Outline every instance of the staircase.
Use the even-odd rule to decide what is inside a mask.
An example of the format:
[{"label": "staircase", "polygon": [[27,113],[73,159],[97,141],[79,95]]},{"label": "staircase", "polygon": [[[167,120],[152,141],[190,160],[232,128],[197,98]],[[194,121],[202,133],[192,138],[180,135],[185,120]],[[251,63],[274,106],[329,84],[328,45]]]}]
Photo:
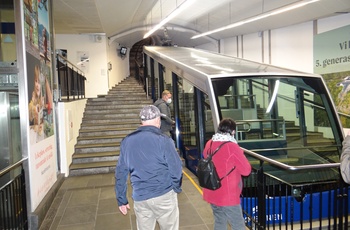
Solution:
[{"label": "staircase", "polygon": [[120,143],[124,137],[135,130],[140,124],[139,113],[142,107],[153,103],[151,99],[147,99],[142,85],[140,85],[135,78],[129,77],[113,88],[105,95],[88,99],[84,113],[81,126],[75,147],[75,151],[72,157],[72,163],[70,166],[70,176],[84,175],[106,173],[114,172],[119,155]]}]

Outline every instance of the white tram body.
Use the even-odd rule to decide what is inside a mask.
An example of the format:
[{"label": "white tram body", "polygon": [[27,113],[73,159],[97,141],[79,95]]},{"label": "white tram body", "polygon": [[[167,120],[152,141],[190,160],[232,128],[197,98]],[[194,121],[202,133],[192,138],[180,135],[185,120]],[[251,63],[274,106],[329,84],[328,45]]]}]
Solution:
[{"label": "white tram body", "polygon": [[[198,143],[205,142],[216,130],[221,119],[229,117],[237,121],[236,140],[249,154],[253,162],[261,157],[267,157],[274,162],[276,161],[286,168],[295,168],[308,166],[317,168],[322,167],[331,167],[338,163],[343,137],[342,127],[332,99],[324,81],[320,75],[307,73],[256,62],[192,48],[176,47],[160,47],[150,46],[144,48],[145,58],[154,60],[156,64],[163,66],[164,82],[159,82],[160,70],[155,77],[159,84],[168,85],[170,90],[176,89],[179,111],[176,115],[181,125],[177,133],[181,135],[185,148],[191,146],[197,150],[196,154],[201,151],[201,146],[198,147]],[[326,180],[339,176],[338,172],[331,172],[320,178],[318,173],[309,177],[294,177],[293,182],[302,182],[306,180]],[[203,94],[202,101],[198,101],[192,94],[196,89]],[[284,177],[279,170],[271,170],[276,172],[276,176]],[[174,81],[170,78],[170,74],[175,74],[178,78]],[[205,106],[199,107],[193,106],[203,102]],[[204,134],[200,136],[202,125]],[[202,111],[194,111],[203,107]],[[205,117],[200,119],[200,113]]]}]

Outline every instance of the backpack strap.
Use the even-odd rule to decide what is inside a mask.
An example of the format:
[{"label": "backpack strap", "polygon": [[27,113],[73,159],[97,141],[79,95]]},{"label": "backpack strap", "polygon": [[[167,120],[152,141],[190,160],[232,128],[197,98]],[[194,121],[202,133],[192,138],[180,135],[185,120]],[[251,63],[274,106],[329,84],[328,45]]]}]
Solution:
[{"label": "backpack strap", "polygon": [[214,150],[214,152],[211,151],[211,147],[213,142],[211,139],[210,148],[210,152],[207,154],[209,155],[213,156],[212,157],[219,151],[222,146],[232,141],[226,141],[219,146]]},{"label": "backpack strap", "polygon": [[[208,156],[212,158],[221,148],[224,145],[232,141],[226,141],[219,146],[214,150],[215,151],[211,153],[211,148],[212,144],[213,141],[211,140],[210,146],[210,150],[209,148],[210,152],[209,151]],[[226,172],[226,175],[220,178],[219,181],[220,181],[230,174],[236,167],[235,165],[227,174]]]},{"label": "backpack strap", "polygon": [[227,174],[219,179],[221,181],[222,180],[232,172],[236,167],[235,165],[228,173],[225,173]]}]

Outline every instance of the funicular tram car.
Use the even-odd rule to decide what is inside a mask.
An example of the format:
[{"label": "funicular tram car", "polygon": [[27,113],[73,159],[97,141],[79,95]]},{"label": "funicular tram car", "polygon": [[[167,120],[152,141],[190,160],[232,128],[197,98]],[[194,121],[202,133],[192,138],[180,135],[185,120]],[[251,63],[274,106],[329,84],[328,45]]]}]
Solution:
[{"label": "funicular tram car", "polygon": [[148,76],[148,92],[156,101],[163,89],[169,89],[173,94],[172,112],[176,121],[174,139],[186,162],[186,166],[195,173],[196,165],[206,142],[215,133],[221,118],[233,118],[237,123],[236,139],[245,152],[253,168],[252,174],[244,180],[244,189],[242,199],[242,205],[248,225],[258,224],[262,228],[278,225],[290,226],[297,222],[299,224],[308,221],[309,226],[326,226],[342,224],[342,217],[346,216],[346,223],[349,209],[348,189],[342,187],[343,183],[339,171],[339,158],[344,137],[341,125],[336,110],[326,86],[321,76],[282,68],[191,48],[175,47],[149,47],[144,48],[146,72]]}]

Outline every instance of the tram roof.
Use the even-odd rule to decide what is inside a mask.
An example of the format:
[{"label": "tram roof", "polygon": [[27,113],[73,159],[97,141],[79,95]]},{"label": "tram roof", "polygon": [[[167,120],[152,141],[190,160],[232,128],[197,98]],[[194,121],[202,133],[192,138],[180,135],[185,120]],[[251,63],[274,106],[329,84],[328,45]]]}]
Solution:
[{"label": "tram roof", "polygon": [[321,75],[312,74],[261,63],[256,62],[212,52],[202,50],[193,48],[181,47],[146,46],[144,48],[144,53],[151,57],[171,71],[197,85],[200,88],[205,87],[205,82],[212,78],[214,78],[248,76],[279,76],[283,75],[288,76],[319,77]]}]

